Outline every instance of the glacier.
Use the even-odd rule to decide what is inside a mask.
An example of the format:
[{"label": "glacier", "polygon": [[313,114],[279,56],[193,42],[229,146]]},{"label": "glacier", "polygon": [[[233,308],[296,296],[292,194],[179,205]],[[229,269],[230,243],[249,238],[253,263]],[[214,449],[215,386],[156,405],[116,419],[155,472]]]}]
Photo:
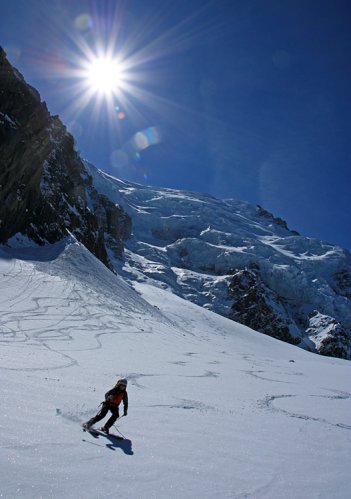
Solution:
[{"label": "glacier", "polygon": [[[244,292],[249,293],[249,289],[236,291],[233,286],[233,276],[239,271],[245,270],[253,275],[252,287],[258,291],[246,305],[253,310],[254,304],[263,299],[266,314],[256,312],[255,329],[315,352],[351,359],[351,254],[347,250],[323,241],[302,236],[288,228],[285,222],[262,209],[245,202],[233,200],[220,200],[208,195],[177,190],[140,185],[115,178],[85,161],[85,166],[97,191],[124,209],[132,221],[132,236],[125,244],[126,249],[122,262],[109,253],[115,269],[131,282],[152,278],[156,285],[165,286],[180,296],[206,308],[236,320],[252,327],[250,319],[244,316],[237,300]],[[322,323],[317,325],[311,317],[330,316],[338,325],[333,331],[327,328],[323,337],[316,341],[315,326],[321,335]],[[270,316],[275,327],[263,327],[264,316]]]}]

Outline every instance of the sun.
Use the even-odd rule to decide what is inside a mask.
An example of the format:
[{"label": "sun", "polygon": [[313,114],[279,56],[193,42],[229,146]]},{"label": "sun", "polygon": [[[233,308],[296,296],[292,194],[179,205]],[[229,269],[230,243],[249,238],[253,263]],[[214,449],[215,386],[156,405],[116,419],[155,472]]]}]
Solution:
[{"label": "sun", "polygon": [[104,55],[92,58],[91,60],[87,61],[84,73],[85,84],[91,92],[101,94],[110,97],[123,87],[124,77],[123,64],[116,58]]}]

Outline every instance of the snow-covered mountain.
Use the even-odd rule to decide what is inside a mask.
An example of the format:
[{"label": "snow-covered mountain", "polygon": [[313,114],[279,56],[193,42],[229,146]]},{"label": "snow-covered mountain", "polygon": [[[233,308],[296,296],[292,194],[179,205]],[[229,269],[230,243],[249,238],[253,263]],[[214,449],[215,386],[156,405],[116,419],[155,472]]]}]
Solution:
[{"label": "snow-covered mountain", "polygon": [[71,233],[106,265],[134,283],[151,278],[156,285],[166,286],[179,296],[266,334],[322,354],[351,359],[351,254],[336,246],[301,236],[288,228],[286,223],[263,209],[236,200],[219,200],[209,196],[168,189],[147,187],[116,179],[100,171],[80,158],[74,147],[74,140],[59,119],[51,116],[39,95],[9,63],[0,48],[0,242],[10,245],[13,238],[26,236],[40,245],[59,241]]},{"label": "snow-covered mountain", "polygon": [[297,232],[289,230],[285,222],[262,209],[240,201],[215,199],[211,196],[188,192],[144,186],[116,179],[86,163],[87,170],[97,191],[122,207],[132,220],[132,236],[126,243],[124,258],[119,261],[110,256],[117,270],[132,282],[149,279],[170,289],[181,297],[242,323],[256,330],[319,353],[351,359],[351,254],[346,250],[318,240],[300,236]]},{"label": "snow-covered mountain", "polygon": [[[151,277],[135,283],[136,290],[110,271],[76,240],[68,239],[40,248],[23,239],[24,248],[0,247],[0,394],[1,398],[0,425],[1,497],[30,499],[47,498],[87,499],[125,497],[132,499],[166,498],[173,499],[213,498],[296,499],[348,499],[351,483],[349,470],[351,418],[350,362],[316,355],[261,334],[183,299],[167,289],[155,286]],[[117,441],[110,437],[94,437],[81,431],[80,423],[96,413],[105,393],[122,376],[128,378],[129,412],[116,424],[126,440]]]},{"label": "snow-covered mountain", "polygon": [[[51,117],[37,93],[8,62],[0,48],[0,314],[0,458],[1,466],[0,497],[31,499],[46,498],[88,499],[120,497],[186,499],[200,498],[305,499],[348,499],[351,483],[349,471],[351,422],[350,361],[319,356],[268,336],[272,335],[331,356],[350,357],[350,254],[340,248],[300,236],[263,209],[237,201],[223,201],[195,193],[141,186],[116,179],[83,162],[74,149],[74,141],[57,117]],[[125,440],[83,433],[80,424],[96,413],[106,391],[122,376],[127,378],[130,403],[128,417],[118,420],[118,430]]]}]

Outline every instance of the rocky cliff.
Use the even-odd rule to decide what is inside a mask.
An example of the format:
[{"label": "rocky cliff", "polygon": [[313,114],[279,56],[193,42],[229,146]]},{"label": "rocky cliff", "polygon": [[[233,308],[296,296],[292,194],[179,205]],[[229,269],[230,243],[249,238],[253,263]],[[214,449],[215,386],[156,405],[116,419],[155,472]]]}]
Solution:
[{"label": "rocky cliff", "polygon": [[27,84],[21,74],[8,63],[5,52],[0,48],[0,243],[5,243],[13,236],[18,233],[24,234],[38,244],[53,243],[65,237],[69,231],[93,253],[108,266],[112,269],[108,255],[109,248],[116,257],[120,257],[124,246],[123,242],[131,235],[131,220],[121,207],[96,191],[81,159],[74,148],[74,140],[57,116],[51,116],[36,90]]}]

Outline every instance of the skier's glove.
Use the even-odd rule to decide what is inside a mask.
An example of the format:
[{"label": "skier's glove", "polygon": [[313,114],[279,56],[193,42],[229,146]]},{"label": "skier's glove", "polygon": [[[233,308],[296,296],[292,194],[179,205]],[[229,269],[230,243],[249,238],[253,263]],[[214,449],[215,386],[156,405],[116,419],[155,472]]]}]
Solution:
[{"label": "skier's glove", "polygon": [[123,416],[127,416],[127,411],[125,409]]}]

